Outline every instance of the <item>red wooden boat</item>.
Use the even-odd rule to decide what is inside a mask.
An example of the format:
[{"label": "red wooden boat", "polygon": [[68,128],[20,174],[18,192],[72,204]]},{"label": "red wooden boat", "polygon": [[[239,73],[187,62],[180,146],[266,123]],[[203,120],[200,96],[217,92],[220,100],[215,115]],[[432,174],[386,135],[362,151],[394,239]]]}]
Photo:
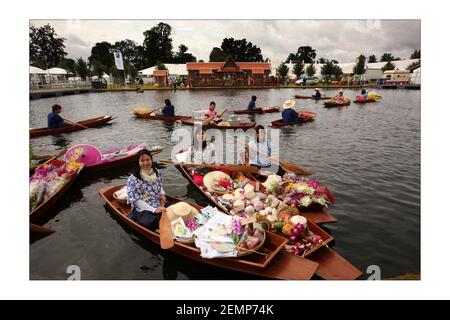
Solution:
[{"label": "red wooden boat", "polygon": [[86,120],[81,121],[77,122],[83,126],[75,125],[71,125],[66,127],[54,129],[42,128],[30,128],[30,138],[48,135],[65,133],[75,131],[87,129],[83,127],[92,128],[90,127],[95,127],[103,125],[112,120],[116,118],[112,116],[101,116],[103,117],[98,117]]},{"label": "red wooden boat", "polygon": [[150,120],[157,120],[168,121],[172,122],[180,120],[189,120],[193,118],[189,116],[172,116],[152,115],[135,114],[136,117],[138,118]]},{"label": "red wooden boat", "polygon": [[29,216],[30,220],[30,222],[33,222],[37,220],[41,217],[60,199],[72,185],[80,173],[80,172],[83,168],[82,164],[77,172],[71,175],[69,181],[60,189],[48,199],[35,208],[31,211]]},{"label": "red wooden boat", "polygon": [[303,112],[299,112],[299,113],[303,118],[306,121],[300,121],[285,123],[284,124],[283,119],[276,120],[271,122],[271,127],[276,128],[284,127],[285,126],[301,124],[313,121],[315,120],[316,113],[314,112],[309,112],[305,111]]},{"label": "red wooden boat", "polygon": [[[231,258],[205,259],[200,256],[200,250],[192,244],[188,244],[175,241],[175,245],[170,250],[183,256],[203,263],[235,271],[272,279],[295,280],[303,280],[310,279],[318,268],[318,264],[301,257],[295,256],[286,252],[282,249],[286,243],[286,239],[275,234],[271,233],[266,233],[266,238],[265,242],[258,252],[241,257]],[[99,192],[116,217],[123,223],[130,227],[136,232],[157,244],[160,244],[159,233],[150,230],[140,225],[134,221],[128,218],[128,214],[131,209],[129,205],[123,204],[114,199],[113,193],[121,188],[123,185],[102,188]],[[168,203],[174,203],[181,200],[167,196]],[[200,210],[203,208],[193,203],[189,203],[193,206]]]},{"label": "red wooden boat", "polygon": [[256,109],[251,111],[247,110],[236,110],[232,112],[235,114],[260,114],[269,113],[280,112],[280,108],[278,107],[269,107],[267,108],[256,108]]},{"label": "red wooden boat", "polygon": [[311,96],[295,95],[295,98],[298,99],[307,99],[320,100],[324,100],[331,99],[331,97],[326,97],[316,98],[311,95]]},{"label": "red wooden boat", "polygon": [[[256,126],[256,122],[247,122],[243,123],[239,123],[238,125],[222,126],[219,125],[215,123],[209,123],[208,125],[204,126],[202,126],[206,129],[220,129],[224,130],[229,129],[241,129],[246,130],[250,128],[252,128]],[[193,126],[197,123],[192,120],[181,120],[181,124]],[[202,123],[199,120],[198,123]]]}]

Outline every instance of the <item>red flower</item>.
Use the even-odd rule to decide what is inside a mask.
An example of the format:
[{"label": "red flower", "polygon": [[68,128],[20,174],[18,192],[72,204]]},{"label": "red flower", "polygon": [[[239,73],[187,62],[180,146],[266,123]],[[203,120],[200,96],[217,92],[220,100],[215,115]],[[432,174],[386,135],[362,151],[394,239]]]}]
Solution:
[{"label": "red flower", "polygon": [[335,197],[327,187],[325,187],[324,193],[325,193],[328,199],[331,203],[334,203],[336,199],[335,198]]}]

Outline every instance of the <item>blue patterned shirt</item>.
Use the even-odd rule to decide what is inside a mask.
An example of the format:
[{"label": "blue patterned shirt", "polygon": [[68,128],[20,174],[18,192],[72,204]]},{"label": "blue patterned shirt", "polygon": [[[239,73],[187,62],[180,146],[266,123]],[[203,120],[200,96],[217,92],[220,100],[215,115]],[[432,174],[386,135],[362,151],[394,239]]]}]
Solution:
[{"label": "blue patterned shirt", "polygon": [[134,204],[139,200],[143,200],[149,205],[155,208],[160,207],[160,195],[164,194],[162,178],[159,174],[154,182],[149,182],[139,179],[133,175],[128,178],[127,185],[127,203],[130,204],[139,211],[142,211]]}]

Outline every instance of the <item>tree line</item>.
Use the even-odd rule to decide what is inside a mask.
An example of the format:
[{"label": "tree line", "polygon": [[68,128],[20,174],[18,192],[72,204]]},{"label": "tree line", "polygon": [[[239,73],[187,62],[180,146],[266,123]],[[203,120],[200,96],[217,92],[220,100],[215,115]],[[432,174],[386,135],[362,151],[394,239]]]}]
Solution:
[{"label": "tree line", "polygon": [[[144,39],[141,45],[130,39],[118,41],[113,44],[105,41],[96,43],[91,49],[87,62],[81,57],[75,60],[66,57],[64,38],[58,37],[53,27],[48,24],[41,27],[30,26],[30,64],[43,69],[58,67],[62,68],[73,74],[84,78],[93,75],[101,76],[106,73],[119,78],[123,76],[123,72],[118,70],[115,66],[113,52],[117,50],[121,51],[123,56],[125,71],[131,78],[135,78],[138,70],[157,65],[157,69],[165,69],[163,63],[179,63],[196,62],[197,58],[188,52],[189,48],[181,43],[175,52],[173,47],[172,28],[169,24],[160,22],[155,26],[143,32]],[[294,63],[293,72],[299,79],[303,74],[310,76],[316,74],[315,62],[322,64],[320,73],[326,77],[337,78],[342,74],[342,70],[338,65],[338,61],[334,59],[326,59],[321,57],[316,60],[316,50],[309,46],[300,46],[295,53],[289,53],[284,63],[280,64],[276,71],[278,75],[285,78],[290,70],[286,64],[290,62]],[[223,62],[229,54],[235,61],[250,62],[267,62],[268,58],[263,57],[261,49],[256,45],[244,39],[235,39],[231,37],[223,39],[220,47],[213,47],[209,55],[209,62]],[[387,62],[382,71],[395,69],[394,61],[401,60],[390,53],[384,53],[380,58],[380,62]],[[366,58],[362,53],[356,60],[357,62],[353,70],[353,74],[364,74]],[[411,54],[410,59],[420,59],[420,50],[416,50]],[[370,55],[367,62],[372,63],[378,61],[375,55]],[[417,63],[410,67],[417,68]],[[305,69],[306,64],[310,65]]]}]

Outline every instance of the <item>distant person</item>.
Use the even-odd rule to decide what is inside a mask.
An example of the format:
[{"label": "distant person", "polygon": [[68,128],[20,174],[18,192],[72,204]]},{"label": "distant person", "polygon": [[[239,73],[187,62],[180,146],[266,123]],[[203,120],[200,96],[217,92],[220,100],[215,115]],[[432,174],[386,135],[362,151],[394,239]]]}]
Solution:
[{"label": "distant person", "polygon": [[305,86],[307,81],[306,77],[304,78],[303,79],[303,86]]},{"label": "distant person", "polygon": [[256,102],[257,98],[254,94],[251,98],[251,100],[248,104],[247,110],[250,111],[255,111],[256,109]]},{"label": "distant person", "polygon": [[367,101],[368,99],[368,94],[365,89],[362,89],[361,93],[361,97],[362,96],[364,101]]},{"label": "distant person", "polygon": [[315,88],[315,94],[311,96],[315,99],[319,99],[321,98],[321,94],[319,88]]},{"label": "distant person", "polygon": [[211,121],[212,120],[217,116],[217,111],[215,110],[216,108],[216,104],[213,100],[212,102],[211,100],[209,108],[205,113],[204,116]]},{"label": "distant person", "polygon": [[175,116],[175,112],[174,107],[169,99],[166,99],[165,101],[165,105],[162,109],[161,112],[163,116],[168,116],[172,117]]},{"label": "distant person", "polygon": [[48,129],[55,129],[60,128],[71,125],[65,121],[59,114],[63,110],[61,106],[57,104],[56,104],[52,106],[52,112],[48,114]]},{"label": "distant person", "polygon": [[333,99],[339,104],[343,104],[345,101],[344,93],[343,89],[341,89],[338,94],[339,95],[336,95]]},{"label": "distant person", "polygon": [[282,114],[283,122],[286,123],[302,121],[303,122],[304,120],[302,116],[293,109],[294,104],[295,106],[295,101],[291,100],[286,100],[282,107]]}]

